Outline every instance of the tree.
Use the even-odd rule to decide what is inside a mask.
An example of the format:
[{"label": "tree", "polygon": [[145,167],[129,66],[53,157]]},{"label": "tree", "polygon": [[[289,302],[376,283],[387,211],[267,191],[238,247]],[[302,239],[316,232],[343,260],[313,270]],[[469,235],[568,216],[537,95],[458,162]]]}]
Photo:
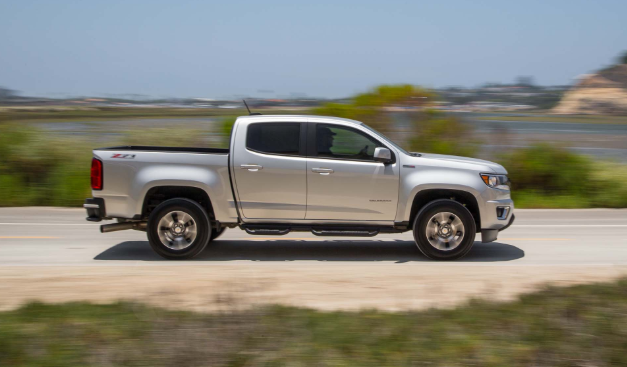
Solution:
[{"label": "tree", "polygon": [[320,115],[333,116],[352,119],[361,121],[378,130],[384,133],[392,132],[393,126],[390,110],[394,108],[411,111],[412,108],[428,106],[434,101],[435,94],[425,89],[411,85],[381,85],[368,92],[353,96],[351,104],[328,103],[314,110],[314,113]]},{"label": "tree", "polygon": [[[363,122],[386,135],[399,144],[417,152],[461,155],[472,156],[476,154],[476,142],[469,138],[472,132],[470,127],[454,117],[432,109],[437,95],[431,91],[411,85],[382,85],[366,93],[360,94],[352,98],[351,104],[328,103],[314,110],[315,114],[353,119]],[[396,122],[404,120],[405,127],[400,127]]]},{"label": "tree", "polygon": [[627,52],[625,52],[622,56],[621,58],[620,56],[620,63],[625,64],[627,64]]}]

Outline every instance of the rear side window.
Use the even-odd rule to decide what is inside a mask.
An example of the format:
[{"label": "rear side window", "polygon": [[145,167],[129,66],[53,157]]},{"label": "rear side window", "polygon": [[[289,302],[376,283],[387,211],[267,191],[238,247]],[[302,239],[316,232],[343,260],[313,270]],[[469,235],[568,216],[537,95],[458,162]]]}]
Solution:
[{"label": "rear side window", "polygon": [[255,123],[248,126],[247,138],[246,145],[248,149],[260,152],[273,154],[298,155],[300,147],[300,123]]}]

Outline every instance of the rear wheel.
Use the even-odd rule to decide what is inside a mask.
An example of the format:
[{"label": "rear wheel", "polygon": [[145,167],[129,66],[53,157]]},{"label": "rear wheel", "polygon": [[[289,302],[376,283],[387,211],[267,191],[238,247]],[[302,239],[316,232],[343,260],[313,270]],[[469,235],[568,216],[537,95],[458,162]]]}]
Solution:
[{"label": "rear wheel", "polygon": [[413,230],[415,241],[420,251],[426,256],[431,259],[440,260],[451,260],[458,259],[466,255],[471,249],[474,243],[476,231],[476,227],[474,219],[468,209],[456,201],[450,200],[435,200],[425,206],[415,218]]},{"label": "rear wheel", "polygon": [[202,252],[207,245],[212,235],[212,230],[210,226],[207,213],[197,202],[188,199],[178,198],[164,201],[152,211],[149,217],[147,231],[149,242],[154,251],[164,258],[171,259],[187,259],[192,258]]}]

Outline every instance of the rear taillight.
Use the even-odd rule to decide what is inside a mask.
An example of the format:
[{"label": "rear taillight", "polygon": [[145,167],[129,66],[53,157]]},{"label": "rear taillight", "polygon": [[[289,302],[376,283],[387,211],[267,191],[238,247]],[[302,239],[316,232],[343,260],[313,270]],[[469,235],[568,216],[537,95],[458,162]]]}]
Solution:
[{"label": "rear taillight", "polygon": [[103,166],[101,161],[93,157],[91,168],[91,188],[94,190],[102,190],[103,186]]}]

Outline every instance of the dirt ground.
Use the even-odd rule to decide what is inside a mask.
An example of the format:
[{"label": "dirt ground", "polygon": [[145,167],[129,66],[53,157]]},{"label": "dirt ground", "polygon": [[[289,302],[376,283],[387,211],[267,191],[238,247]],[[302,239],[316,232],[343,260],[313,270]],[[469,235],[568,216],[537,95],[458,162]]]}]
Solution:
[{"label": "dirt ground", "polygon": [[264,264],[248,267],[237,265],[204,266],[132,267],[99,266],[95,267],[11,267],[0,269],[0,309],[5,310],[15,308],[31,299],[47,302],[88,301],[104,303],[120,300],[134,300],[168,308],[202,311],[274,303],[330,310],[352,310],[372,308],[392,311],[416,309],[451,307],[474,297],[479,297],[497,300],[509,300],[521,293],[533,291],[545,284],[566,285],[610,280],[627,274],[627,266],[556,266],[551,268],[536,266],[517,266],[511,267],[465,265],[440,267],[428,264],[402,266],[383,264],[319,264],[290,267]]}]

